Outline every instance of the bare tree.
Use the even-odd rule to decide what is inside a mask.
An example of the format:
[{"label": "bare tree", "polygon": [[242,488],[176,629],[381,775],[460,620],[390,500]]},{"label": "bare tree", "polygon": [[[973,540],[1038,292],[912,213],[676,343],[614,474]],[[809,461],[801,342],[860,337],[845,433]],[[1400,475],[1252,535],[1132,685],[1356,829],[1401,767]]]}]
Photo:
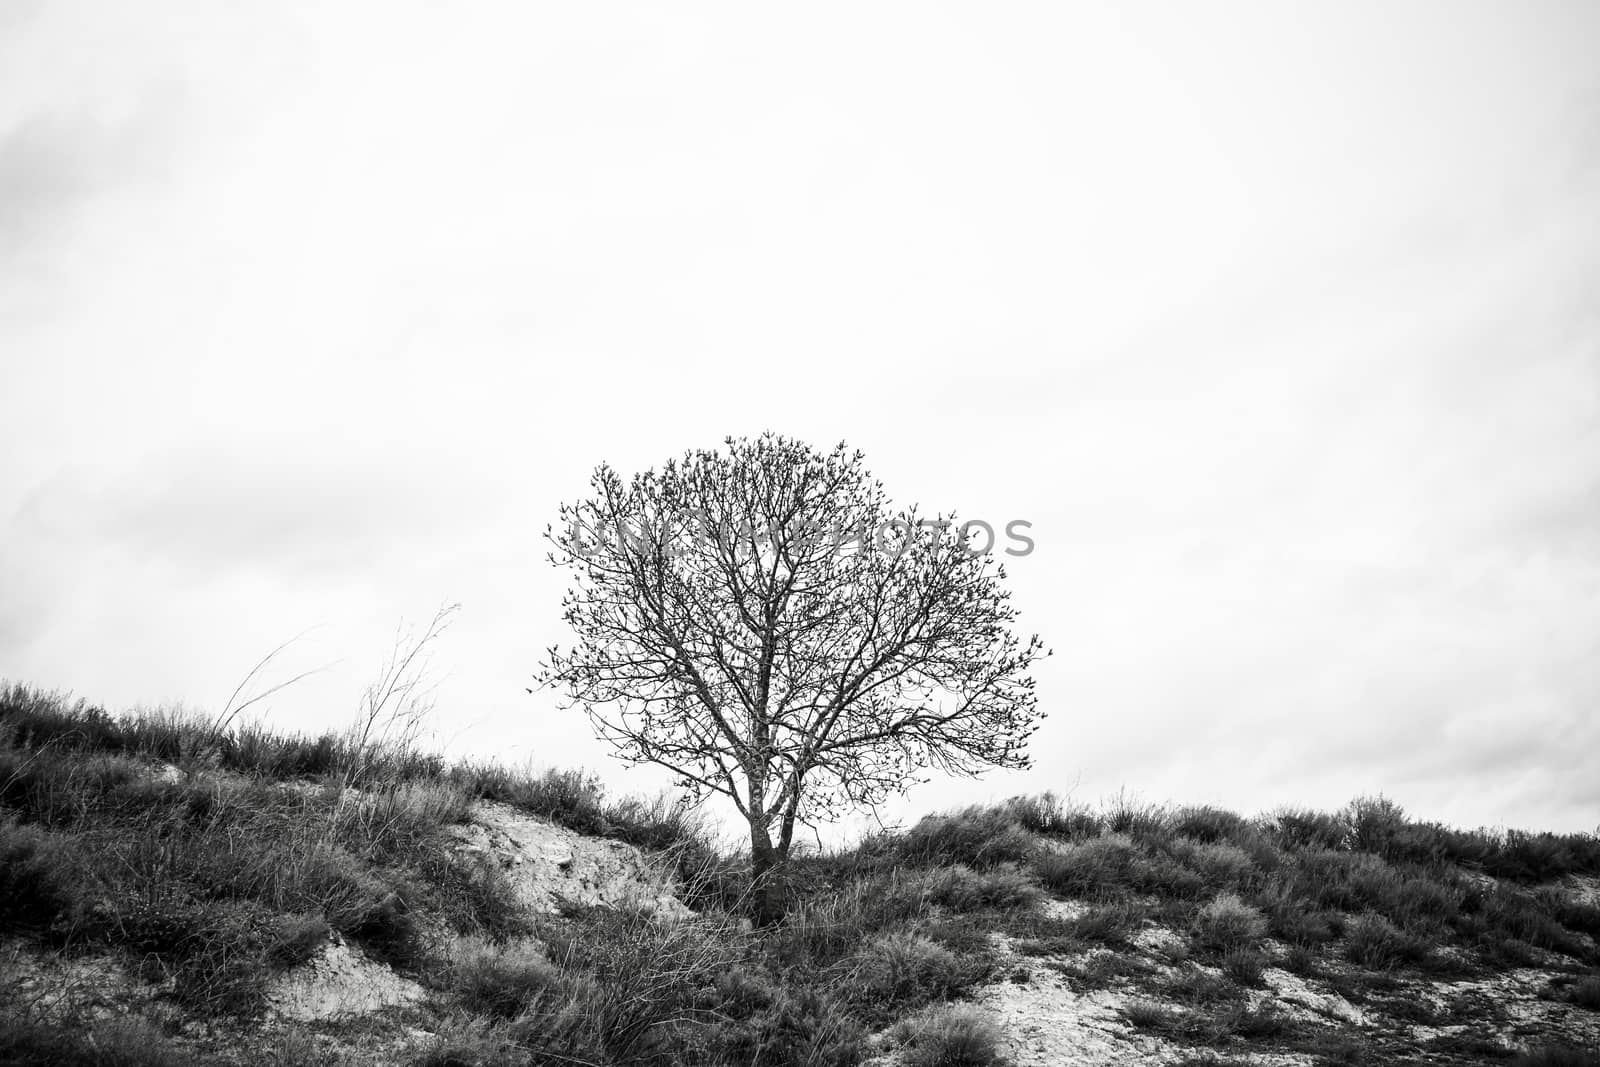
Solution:
[{"label": "bare tree", "polygon": [[560,526],[547,531],[553,561],[575,575],[562,609],[577,641],[570,649],[551,648],[536,678],[565,692],[626,761],[668,767],[696,802],[717,794],[730,800],[749,825],[755,917],[770,924],[786,911],[785,870],[795,829],[903,790],[929,768],[971,776],[989,767],[1027,767],[1025,742],[1040,720],[1029,666],[1044,650],[1036,636],[1022,642],[1010,632],[1015,615],[994,558],[965,544],[951,518],[919,519],[915,511],[892,513],[884,490],[843,443],[825,455],[800,442],[768,434],[756,439],[728,439],[726,451],[699,450],[627,480],[605,464],[591,478],[592,497],[560,508]]}]

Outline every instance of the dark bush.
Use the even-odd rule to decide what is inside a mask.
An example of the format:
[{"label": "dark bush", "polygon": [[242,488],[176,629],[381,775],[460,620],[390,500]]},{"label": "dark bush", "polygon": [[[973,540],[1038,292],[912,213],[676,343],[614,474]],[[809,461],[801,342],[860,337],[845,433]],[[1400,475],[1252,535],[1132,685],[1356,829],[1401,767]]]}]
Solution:
[{"label": "dark bush", "polygon": [[1120,836],[1107,836],[1074,843],[1055,850],[1040,851],[1031,862],[1035,872],[1046,888],[1063,895],[1082,896],[1116,892],[1129,886],[1137,853],[1128,838]]},{"label": "dark bush", "polygon": [[981,869],[1008,862],[1023,862],[1038,850],[1038,841],[1005,808],[987,808],[973,806],[956,813],[926,816],[892,843],[895,854],[903,862],[931,865],[964,864],[972,868]]},{"label": "dark bush", "polygon": [[272,972],[267,953],[278,918],[254,902],[199,902],[175,889],[120,904],[113,915],[103,918],[102,932],[115,929],[106,939],[136,962],[150,980],[173,979],[172,997],[178,1004],[203,1015],[251,1014],[261,1007],[265,985]]},{"label": "dark bush", "polygon": [[937,905],[958,912],[970,912],[988,909],[1011,909],[1029,906],[1039,901],[1044,895],[1038,884],[1027,873],[1008,863],[985,871],[975,871],[963,865],[914,870],[903,876],[890,876],[884,891],[906,901],[906,913],[921,911],[921,904]]},{"label": "dark bush", "polygon": [[1509,830],[1497,849],[1484,863],[1485,871],[1498,877],[1525,882],[1547,881],[1569,874],[1600,875],[1600,838],[1586,834],[1533,833]]},{"label": "dark bush", "polygon": [[[412,1058],[406,1061],[409,1067],[529,1067],[531,1060],[527,1049],[518,1046],[506,1028],[484,1024],[477,1020],[454,1021],[429,1042]],[[526,1042],[528,1048],[538,1047],[535,1042]]]},{"label": "dark bush", "polygon": [[1306,902],[1287,895],[1277,895],[1264,898],[1264,909],[1268,918],[1270,934],[1290,944],[1309,947],[1323,944],[1336,938],[1342,929],[1343,920],[1338,913],[1315,908]]},{"label": "dark bush", "polygon": [[1221,953],[1244,949],[1253,949],[1266,934],[1268,925],[1262,912],[1233,893],[1221,893],[1196,912],[1193,924],[1194,941],[1200,948]]},{"label": "dark bush", "polygon": [[1511,1067],[1600,1067],[1600,1052],[1588,1051],[1573,1047],[1559,1046],[1551,1046],[1524,1053],[1511,1062]]},{"label": "dark bush", "polygon": [[522,1015],[540,994],[562,987],[563,979],[558,969],[536,945],[520,944],[499,947],[468,943],[460,949],[450,971],[450,985],[466,1009],[492,1019],[510,1020]]},{"label": "dark bush", "polygon": [[1171,834],[1171,815],[1164,806],[1141,801],[1127,792],[1121,792],[1106,802],[1103,819],[1106,830],[1111,833],[1125,834],[1137,840],[1160,841]]},{"label": "dark bush", "polygon": [[1006,801],[1004,809],[1024,829],[1037,834],[1064,839],[1096,836],[1103,832],[1104,824],[1100,816],[1083,806],[1066,802],[1051,792],[1041,794],[1013,797]]},{"label": "dark bush", "polygon": [[1492,954],[1503,955],[1509,942],[1523,942],[1536,947],[1564,953],[1577,959],[1594,960],[1595,952],[1591,945],[1565,927],[1552,912],[1549,903],[1525,892],[1501,886],[1475,890],[1465,894],[1462,911],[1452,924],[1459,934],[1476,940]]},{"label": "dark bush", "polygon": [[1268,964],[1267,956],[1258,949],[1248,948],[1242,948],[1229,951],[1223,955],[1221,963],[1224,973],[1241,985],[1255,987],[1263,985],[1263,975]]},{"label": "dark bush", "polygon": [[1209,1007],[1221,1004],[1236,1003],[1246,999],[1247,995],[1236,982],[1225,976],[1214,976],[1198,969],[1185,970],[1167,981],[1161,988],[1168,997],[1188,1007]]},{"label": "dark bush", "polygon": [[1338,849],[1345,845],[1348,834],[1347,824],[1336,816],[1307,809],[1282,809],[1269,818],[1266,824],[1282,848],[1293,850],[1314,849]]},{"label": "dark bush", "polygon": [[1600,977],[1587,977],[1576,982],[1572,987],[1568,995],[1569,1002],[1592,1011],[1600,1012]]},{"label": "dark bush", "polygon": [[0,931],[36,935],[44,934],[59,923],[74,906],[83,878],[70,845],[37,828],[0,822]]},{"label": "dark bush", "polygon": [[222,739],[219,745],[219,761],[228,769],[276,780],[304,778],[319,779],[336,774],[351,764],[350,755],[337,734],[330,732],[315,736],[275,734],[258,726],[246,725]]},{"label": "dark bush", "polygon": [[398,967],[413,967],[421,963],[427,956],[424,932],[405,895],[399,891],[391,891],[365,909],[345,932],[361,941],[378,957]]},{"label": "dark bush", "polygon": [[[582,985],[569,985],[568,993],[582,1022],[582,1031],[609,1056],[618,1061],[648,1060],[649,1051],[671,1042],[681,1019],[694,1006],[700,991],[713,985],[715,977],[739,962],[745,945],[725,921],[710,919],[658,923],[648,912],[626,908],[576,908],[566,922],[542,932],[548,944],[548,956],[565,975],[583,975]],[[564,1009],[556,1010],[556,1025],[544,1024],[545,1029],[559,1029],[571,1013]]]},{"label": "dark bush", "polygon": [[1240,1006],[1226,1009],[1212,1024],[1219,1031],[1252,1041],[1267,1040],[1281,1035],[1290,1027],[1286,1016],[1268,1005],[1254,1008]]},{"label": "dark bush", "polygon": [[867,943],[852,962],[848,982],[854,997],[879,1011],[896,1006],[914,1006],[949,997],[970,985],[975,977],[964,961],[948,948],[923,935],[907,932],[896,932],[877,936]]},{"label": "dark bush", "polygon": [[1378,914],[1370,913],[1360,916],[1348,925],[1346,932],[1345,955],[1352,962],[1369,969],[1385,970],[1401,966],[1419,964],[1429,957],[1431,949],[1426,940],[1409,935]]},{"label": "dark bush", "polygon": [[1397,832],[1407,825],[1403,808],[1392,800],[1379,796],[1375,797],[1359,797],[1351,801],[1340,814],[1348,830],[1347,844],[1350,849],[1387,857],[1389,845]]},{"label": "dark bush", "polygon": [[1172,818],[1172,829],[1177,835],[1205,843],[1236,842],[1254,835],[1249,821],[1234,812],[1209,806],[1187,806],[1179,809]]},{"label": "dark bush", "polygon": [[1127,869],[1127,885],[1140,892],[1155,894],[1166,898],[1193,899],[1202,896],[1210,888],[1218,884],[1228,884],[1226,880],[1209,878],[1205,872],[1189,868],[1180,860],[1165,856],[1135,857]]},{"label": "dark bush", "polygon": [[897,1024],[892,1035],[905,1049],[901,1059],[910,1067],[992,1067],[1004,1061],[1000,1048],[1001,1034],[995,1023],[978,1009],[969,1005],[943,1005]]},{"label": "dark bush", "polygon": [[741,979],[717,982],[720,1001],[716,1010],[728,1017],[725,1021],[709,1024],[696,1043],[704,1045],[704,1056],[689,1062],[769,1064],[778,1067],[855,1067],[864,1056],[865,1042],[863,1029],[843,1006],[816,988],[766,985],[745,975]]},{"label": "dark bush", "polygon": [[1143,923],[1145,916],[1144,908],[1136,904],[1117,903],[1093,907],[1063,925],[1062,932],[1066,938],[1075,941],[1116,946],[1125,944],[1128,939]]},{"label": "dark bush", "polygon": [[315,958],[329,942],[332,932],[328,924],[319,917],[303,915],[283,917],[279,920],[276,931],[267,945],[266,955],[269,961],[278,967],[291,968]]},{"label": "dark bush", "polygon": [[201,1061],[171,1044],[157,1028],[138,1018],[121,1018],[96,1022],[87,1027],[58,1027],[27,1019],[0,1018],[0,1062],[11,1067],[201,1067]]}]

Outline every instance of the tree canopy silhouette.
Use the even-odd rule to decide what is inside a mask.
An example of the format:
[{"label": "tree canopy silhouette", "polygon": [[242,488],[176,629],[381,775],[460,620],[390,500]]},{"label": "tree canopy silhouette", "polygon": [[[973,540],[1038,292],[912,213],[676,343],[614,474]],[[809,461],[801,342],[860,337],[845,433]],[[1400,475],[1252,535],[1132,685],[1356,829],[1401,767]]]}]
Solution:
[{"label": "tree canopy silhouette", "polygon": [[770,434],[753,439],[727,439],[725,450],[698,450],[626,479],[607,464],[596,468],[589,498],[561,506],[550,559],[574,575],[562,607],[576,643],[549,649],[537,678],[564,691],[626,761],[666,766],[696,801],[715,795],[731,801],[750,828],[753,912],[765,924],[786,911],[786,867],[797,824],[815,823],[902,790],[931,769],[965,775],[1029,765],[1024,745],[1040,719],[1029,667],[1044,651],[1037,636],[1020,641],[1010,630],[1016,616],[995,557],[966,543],[951,518],[893,511],[883,487],[843,443],[825,455],[796,440]]}]

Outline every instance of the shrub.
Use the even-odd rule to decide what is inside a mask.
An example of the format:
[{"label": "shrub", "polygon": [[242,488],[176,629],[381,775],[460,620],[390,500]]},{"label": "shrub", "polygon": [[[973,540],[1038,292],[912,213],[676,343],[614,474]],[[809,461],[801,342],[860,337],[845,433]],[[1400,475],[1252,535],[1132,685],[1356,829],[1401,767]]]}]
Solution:
[{"label": "shrub", "polygon": [[[652,1063],[664,1060],[671,1046],[673,1023],[669,1017],[658,1014],[660,1001],[632,1006],[620,1002],[588,973],[563,968],[561,983],[534,997],[519,1016],[504,1026],[507,1041],[532,1057],[517,1063],[549,1064]],[[673,989],[675,998],[683,991]]]},{"label": "shrub", "polygon": [[103,809],[118,810],[119,793],[132,785],[136,797],[150,791],[140,765],[122,757],[97,755],[86,757],[61,747],[27,754],[15,751],[0,753],[0,801],[22,819],[54,829],[71,830],[81,825],[91,814]]},{"label": "shrub", "polygon": [[210,730],[209,723],[181,708],[141,710],[118,716],[63,693],[45,691],[17,683],[0,684],[0,723],[9,729],[14,745],[29,750],[49,749],[136,755],[169,762],[181,761],[193,749],[197,738]]},{"label": "shrub", "polygon": [[943,906],[958,912],[969,912],[989,908],[1007,909],[1030,906],[1044,897],[1040,887],[1023,871],[1010,863],[985,871],[974,871],[961,863],[950,866],[916,871],[898,882],[891,891],[917,901]]},{"label": "shrub", "polygon": [[1576,1005],[1594,1011],[1600,1012],[1600,978],[1590,977],[1581,980],[1574,985],[1569,995],[1570,1001]]},{"label": "shrub", "polygon": [[850,983],[864,1001],[885,1005],[917,1004],[954,995],[971,982],[971,976],[954,952],[927,937],[914,933],[896,932],[877,936],[868,942],[854,960]]},{"label": "shrub", "polygon": [[1535,893],[1532,899],[1552,915],[1555,920],[1571,931],[1587,934],[1600,942],[1600,907],[1573,900],[1560,890],[1548,888]]},{"label": "shrub", "polygon": [[1569,874],[1600,874],[1600,837],[1584,834],[1531,833],[1514,830],[1506,832],[1498,847],[1484,864],[1486,872],[1498,877],[1525,882],[1547,881]]},{"label": "shrub", "polygon": [[1231,841],[1250,836],[1252,832],[1248,820],[1233,812],[1209,806],[1188,806],[1179,809],[1171,819],[1172,829],[1177,835],[1205,844]]},{"label": "shrub", "polygon": [[1181,843],[1174,850],[1175,857],[1193,871],[1209,886],[1220,887],[1241,885],[1257,871],[1256,862],[1249,852],[1235,844],[1220,842],[1191,845]]},{"label": "shrub", "polygon": [[1210,1022],[1210,1027],[1217,1031],[1254,1041],[1273,1038],[1283,1034],[1288,1027],[1288,1020],[1282,1013],[1267,1005],[1253,1008],[1242,1005],[1237,1005],[1226,1009]]},{"label": "shrub", "polygon": [[693,843],[687,843],[674,849],[671,855],[675,862],[678,897],[691,909],[702,912],[747,913],[750,888],[748,859],[736,855],[720,854],[712,848]]},{"label": "shrub", "polygon": [[1389,828],[1384,848],[1384,856],[1392,861],[1427,865],[1454,864],[1472,868],[1481,868],[1492,863],[1499,843],[1492,837],[1480,832],[1459,831],[1434,823],[1406,822]]},{"label": "shrub", "polygon": [[47,745],[118,750],[126,747],[121,724],[100,708],[90,707],[81,699],[71,703],[67,694],[42,690],[17,683],[0,684],[0,721],[11,727],[18,747],[39,748]]},{"label": "shrub", "polygon": [[1314,901],[1307,901],[1281,882],[1272,886],[1258,898],[1268,917],[1270,933],[1293,946],[1309,947],[1322,944],[1334,939],[1342,928],[1342,918],[1338,913],[1317,907]]},{"label": "shrub", "polygon": [[[1515,1056],[1516,1052],[1499,1040],[1463,1031],[1442,1033],[1421,1042],[1421,1047],[1428,1052],[1448,1057],[1450,1062],[1460,1062],[1460,1059],[1470,1057],[1470,1063],[1505,1061]],[[1422,1025],[1432,1025],[1423,1021]]]},{"label": "shrub", "polygon": [[1289,869],[1280,873],[1272,891],[1280,897],[1298,898],[1304,905],[1326,910],[1376,912],[1403,926],[1436,932],[1466,909],[1470,893],[1452,873],[1396,867],[1369,853],[1309,849],[1296,854]]},{"label": "shrub", "polygon": [[239,772],[277,780],[301,778],[319,779],[336,774],[351,762],[336,733],[329,732],[314,736],[300,734],[286,735],[275,734],[256,724],[246,724],[222,738],[218,747],[218,758],[222,766]]},{"label": "shrub", "polygon": [[606,814],[610,836],[644,849],[659,850],[671,849],[702,853],[715,851],[710,842],[710,831],[704,814],[680,799],[660,794],[650,798],[628,797],[608,803]]},{"label": "shrub", "polygon": [[46,932],[69,912],[76,901],[81,876],[71,850],[63,843],[37,828],[0,822],[0,931],[38,935]]},{"label": "shrub", "polygon": [[1511,1067],[1600,1067],[1600,1053],[1564,1046],[1552,1046],[1526,1052],[1511,1062]]},{"label": "shrub", "polygon": [[1267,921],[1259,910],[1243,901],[1237,894],[1225,891],[1197,911],[1193,925],[1195,942],[1202,948],[1222,952],[1254,947],[1267,933]]},{"label": "shrub", "polygon": [[1235,982],[1226,977],[1210,975],[1196,968],[1184,971],[1166,982],[1161,989],[1165,994],[1175,1000],[1192,1007],[1206,1007],[1227,1003],[1235,1003],[1245,998],[1245,994]]},{"label": "shrub", "polygon": [[1127,870],[1127,883],[1132,889],[1165,897],[1189,899],[1203,895],[1208,887],[1205,878],[1176,860],[1164,855],[1150,856],[1133,856]]},{"label": "shrub", "polygon": [[1389,917],[1403,925],[1437,926],[1460,914],[1467,894],[1451,875],[1404,874],[1387,902]]},{"label": "shrub", "polygon": [[1542,948],[1560,952],[1580,959],[1593,960],[1596,952],[1589,944],[1565,928],[1552,913],[1547,903],[1524,892],[1502,886],[1496,886],[1485,890],[1476,890],[1466,895],[1462,914],[1453,925],[1464,935],[1475,936],[1481,946],[1490,951],[1502,951],[1507,941],[1519,941]]},{"label": "shrub", "polygon": [[1359,797],[1351,801],[1343,810],[1340,817],[1347,827],[1347,842],[1351,849],[1387,857],[1390,843],[1406,824],[1403,808],[1399,804],[1380,795],[1376,797]]},{"label": "shrub", "polygon": [[458,932],[486,937],[494,941],[504,941],[531,933],[530,917],[508,874],[491,855],[481,853],[460,858],[448,870],[447,884],[442,887],[448,896],[461,906],[452,910]]},{"label": "shrub", "polygon": [[770,985],[738,972],[739,978],[719,978],[717,1011],[729,1017],[708,1027],[702,1041],[704,1055],[697,1058],[682,1057],[679,1062],[750,1063],[812,1067],[856,1067],[864,1053],[864,1031],[841,1006],[815,987],[794,988]]},{"label": "shrub", "polygon": [[50,1026],[34,1020],[0,1017],[0,1062],[15,1067],[60,1067],[65,1064],[80,1067],[200,1067],[201,1061],[172,1046],[156,1027],[137,1017],[126,1017],[95,1022],[85,1029]]},{"label": "shrub", "polygon": [[1540,962],[1540,954],[1530,945],[1514,938],[1496,938],[1490,937],[1479,943],[1478,948],[1482,961],[1487,965],[1494,968],[1509,968],[1532,967]]},{"label": "shrub", "polygon": [[1005,802],[1004,808],[1019,825],[1032,833],[1059,838],[1078,838],[1096,836],[1104,830],[1103,820],[1085,806],[1065,802],[1052,793],[1048,792],[1039,795],[1014,797]]},{"label": "shrub", "polygon": [[485,1025],[478,1020],[456,1020],[449,1024],[408,1061],[410,1067],[525,1067],[530,1062],[527,1053],[513,1044],[511,1036],[503,1028]]},{"label": "shrub", "polygon": [[1037,841],[1007,809],[972,806],[956,813],[926,816],[900,837],[893,847],[899,858],[905,862],[939,865],[957,863],[980,869],[1008,862],[1014,863],[1024,861],[1037,850]]},{"label": "shrub", "polygon": [[918,875],[906,875],[886,875],[850,882],[836,890],[820,893],[803,902],[767,941],[769,951],[784,966],[826,968],[854,957],[865,940],[927,914],[926,902],[914,888]]},{"label": "shrub", "polygon": [[495,1019],[511,1019],[521,1015],[540,994],[561,985],[559,971],[538,946],[524,943],[496,948],[480,941],[466,939],[459,946],[449,971],[449,983],[464,1007],[475,1013]]},{"label": "shrub", "polygon": [[1121,1013],[1126,1021],[1135,1028],[1164,1033],[1172,1033],[1183,1029],[1186,1020],[1183,1014],[1163,1005],[1148,1001],[1136,1001],[1121,1008]]},{"label": "shrub", "polygon": [[277,966],[288,968],[302,964],[316,957],[328,942],[332,932],[327,923],[317,916],[291,916],[280,920],[276,934],[267,947],[267,958]]},{"label": "shrub", "polygon": [[1281,964],[1284,969],[1292,973],[1303,976],[1311,976],[1317,973],[1317,963],[1318,957],[1316,951],[1309,946],[1302,944],[1293,944],[1288,947]]},{"label": "shrub", "polygon": [[625,1062],[649,1058],[645,1053],[661,1043],[693,1004],[698,991],[712,986],[716,976],[741,961],[746,945],[731,922],[708,918],[662,923],[641,908],[576,908],[568,921],[541,931],[548,944],[548,956],[564,977],[571,1008],[554,998],[541,1005],[542,1021],[525,1016],[516,1025],[518,1032],[559,1031],[574,1015],[582,1020],[584,1034],[611,1059]]},{"label": "shrub", "polygon": [[527,768],[520,771],[493,764],[461,763],[449,770],[449,778],[475,796],[512,805],[533,814],[550,819],[582,833],[602,834],[612,829],[606,813],[603,787],[597,776],[580,771],[549,769],[539,773]]},{"label": "shrub", "polygon": [[1032,865],[1043,884],[1054,892],[1070,896],[1082,896],[1113,891],[1126,887],[1130,881],[1135,853],[1131,840],[1123,835],[1107,835],[1064,846],[1058,850],[1043,851],[1034,857]]},{"label": "shrub", "polygon": [[468,818],[471,802],[469,796],[455,784],[442,782],[403,782],[361,792],[352,803],[335,803],[332,812],[336,822],[335,831],[342,837],[360,842],[379,859],[395,858],[414,851],[421,844],[434,838],[443,827],[464,822]]},{"label": "shrub", "polygon": [[369,904],[354,921],[347,924],[346,932],[363,943],[377,957],[402,968],[416,967],[427,958],[429,949],[425,933],[404,892],[395,889]]},{"label": "shrub", "polygon": [[988,1067],[1002,1063],[1000,1030],[981,1010],[969,1005],[941,1005],[897,1024],[892,1033],[895,1040],[905,1046],[903,1061],[909,1067]]},{"label": "shrub", "polygon": [[1145,915],[1143,908],[1137,905],[1124,903],[1093,907],[1065,924],[1063,934],[1072,940],[1110,945],[1119,945],[1125,943],[1129,935],[1143,923]]},{"label": "shrub", "polygon": [[1256,987],[1263,983],[1263,975],[1268,962],[1266,955],[1258,949],[1250,948],[1238,948],[1225,953],[1222,960],[1222,970],[1241,985]]},{"label": "shrub", "polygon": [[1351,922],[1346,931],[1345,956],[1352,962],[1369,969],[1386,970],[1400,965],[1417,964],[1428,958],[1430,951],[1428,943],[1422,939],[1406,934],[1382,916],[1375,913],[1366,913]]},{"label": "shrub", "polygon": [[250,901],[198,902],[173,888],[142,899],[123,902],[115,913],[105,917],[103,929],[114,929],[116,946],[134,958],[149,979],[171,978],[173,1000],[202,1015],[250,1014],[261,1007],[265,985],[270,976],[267,933],[277,925],[273,914]]},{"label": "shrub", "polygon": [[1107,832],[1127,835],[1133,839],[1154,840],[1165,839],[1170,833],[1171,816],[1166,808],[1160,805],[1141,801],[1124,790],[1106,802],[1103,819]]},{"label": "shrub", "polygon": [[1339,817],[1307,809],[1281,809],[1267,820],[1266,825],[1278,840],[1281,847],[1292,850],[1315,849],[1339,849],[1345,845],[1348,834],[1347,824]]}]

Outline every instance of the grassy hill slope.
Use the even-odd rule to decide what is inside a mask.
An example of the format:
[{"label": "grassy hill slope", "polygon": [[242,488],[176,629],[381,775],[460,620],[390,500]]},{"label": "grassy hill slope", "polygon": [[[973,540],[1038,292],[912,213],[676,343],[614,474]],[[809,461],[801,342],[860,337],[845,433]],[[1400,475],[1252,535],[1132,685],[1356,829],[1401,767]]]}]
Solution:
[{"label": "grassy hill slope", "polygon": [[1600,978],[1600,843],[1594,836],[1457,830],[1413,821],[1383,799],[1360,799],[1338,813],[1287,810],[1248,819],[1226,811],[1117,802],[1096,810],[1041,796],[952,813],[796,863],[797,909],[779,929],[754,932],[741,917],[742,863],[710,842],[691,813],[662,801],[610,800],[584,775],[445,762],[408,749],[360,747],[338,736],[286,736],[159,714],[117,715],[14,684],[0,691],[0,1062],[151,1065],[204,1063],[853,1065],[1200,1063],[1313,1064],[1600,1064]]}]

